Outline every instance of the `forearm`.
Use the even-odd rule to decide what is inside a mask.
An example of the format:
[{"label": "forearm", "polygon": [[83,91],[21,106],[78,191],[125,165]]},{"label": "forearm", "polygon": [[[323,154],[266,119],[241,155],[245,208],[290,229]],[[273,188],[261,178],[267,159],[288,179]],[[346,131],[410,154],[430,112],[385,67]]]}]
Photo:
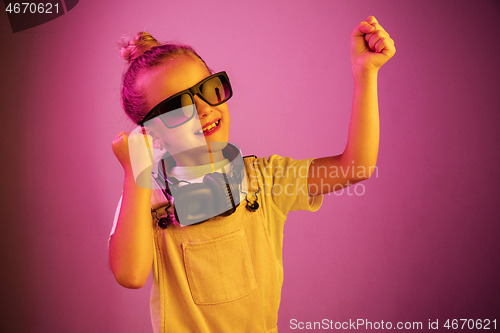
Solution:
[{"label": "forearm", "polygon": [[[369,16],[366,21],[361,21],[351,34],[351,62],[354,81],[354,89],[352,109],[347,142],[344,152],[339,155],[315,159],[311,165],[308,176],[309,192],[312,195],[324,194],[369,178],[375,170],[378,155],[379,139],[379,120],[377,86],[377,77],[379,68],[395,54],[394,42],[389,35],[378,23],[374,16]],[[321,170],[331,170],[327,173]]]},{"label": "forearm", "polygon": [[373,171],[377,161],[379,142],[379,118],[377,88],[377,71],[358,71],[353,68],[354,85],[354,89],[352,109],[347,143],[345,151],[342,155],[343,165],[353,165],[360,174],[364,172],[369,177]]},{"label": "forearm", "polygon": [[122,203],[115,231],[111,239],[109,249],[110,262],[111,268],[116,279],[122,286],[129,288],[139,288],[144,285],[151,271],[153,259],[153,253],[152,224],[150,207],[151,203],[151,189],[147,189],[137,186],[132,174],[126,172],[124,182]]}]

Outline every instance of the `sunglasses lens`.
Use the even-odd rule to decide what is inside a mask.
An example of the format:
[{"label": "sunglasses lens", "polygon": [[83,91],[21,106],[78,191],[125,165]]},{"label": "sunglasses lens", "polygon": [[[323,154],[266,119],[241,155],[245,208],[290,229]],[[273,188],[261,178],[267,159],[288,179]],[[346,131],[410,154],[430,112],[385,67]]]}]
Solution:
[{"label": "sunglasses lens", "polygon": [[206,101],[214,105],[222,103],[228,100],[231,96],[231,92],[230,88],[229,83],[224,76],[220,75],[214,77],[208,81],[204,83],[200,88],[201,93]]},{"label": "sunglasses lens", "polygon": [[200,85],[200,83],[186,90],[187,93],[181,92],[175,97],[168,98],[155,107],[146,115],[144,119],[150,120],[159,114],[159,117],[168,128],[173,128],[181,125],[193,118],[196,113],[196,109],[192,95],[189,93],[196,93],[210,105],[215,106],[224,103],[232,97],[232,92],[230,84],[224,72],[221,72],[210,77]]},{"label": "sunglasses lens", "polygon": [[194,114],[195,107],[192,99],[189,94],[183,94],[172,99],[167,101],[159,107],[160,118],[166,126],[171,128],[176,127],[186,122],[192,118]]}]

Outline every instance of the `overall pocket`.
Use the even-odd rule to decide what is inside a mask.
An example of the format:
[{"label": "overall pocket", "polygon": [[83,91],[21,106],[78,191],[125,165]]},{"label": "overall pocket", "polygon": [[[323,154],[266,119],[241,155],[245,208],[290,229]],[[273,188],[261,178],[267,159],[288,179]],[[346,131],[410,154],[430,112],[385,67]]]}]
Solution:
[{"label": "overall pocket", "polygon": [[182,246],[186,273],[192,297],[195,303],[200,305],[205,304],[217,304],[231,301],[245,296],[256,290],[256,280],[249,249],[243,229],[239,231],[222,237],[211,240],[199,242],[183,243]]}]

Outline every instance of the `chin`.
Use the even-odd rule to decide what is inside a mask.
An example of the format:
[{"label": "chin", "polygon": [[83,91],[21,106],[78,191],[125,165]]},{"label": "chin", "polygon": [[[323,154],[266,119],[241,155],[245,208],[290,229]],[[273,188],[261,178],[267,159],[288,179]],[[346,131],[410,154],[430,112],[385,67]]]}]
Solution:
[{"label": "chin", "polygon": [[213,153],[214,152],[220,151],[226,147],[228,143],[227,141],[207,141],[207,145],[209,145],[209,151]]},{"label": "chin", "polygon": [[206,142],[209,143],[223,143],[227,144],[228,142],[229,136],[227,132],[228,131],[220,131],[214,135],[208,136],[205,137]]}]

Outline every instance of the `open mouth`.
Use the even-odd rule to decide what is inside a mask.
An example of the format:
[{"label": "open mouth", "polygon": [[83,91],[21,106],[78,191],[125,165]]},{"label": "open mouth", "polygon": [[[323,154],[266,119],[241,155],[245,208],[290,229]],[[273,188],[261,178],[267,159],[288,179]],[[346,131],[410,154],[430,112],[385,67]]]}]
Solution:
[{"label": "open mouth", "polygon": [[203,135],[207,136],[212,134],[216,132],[219,128],[220,123],[220,119],[218,119],[218,120],[206,126],[202,129],[195,133],[195,135]]}]

